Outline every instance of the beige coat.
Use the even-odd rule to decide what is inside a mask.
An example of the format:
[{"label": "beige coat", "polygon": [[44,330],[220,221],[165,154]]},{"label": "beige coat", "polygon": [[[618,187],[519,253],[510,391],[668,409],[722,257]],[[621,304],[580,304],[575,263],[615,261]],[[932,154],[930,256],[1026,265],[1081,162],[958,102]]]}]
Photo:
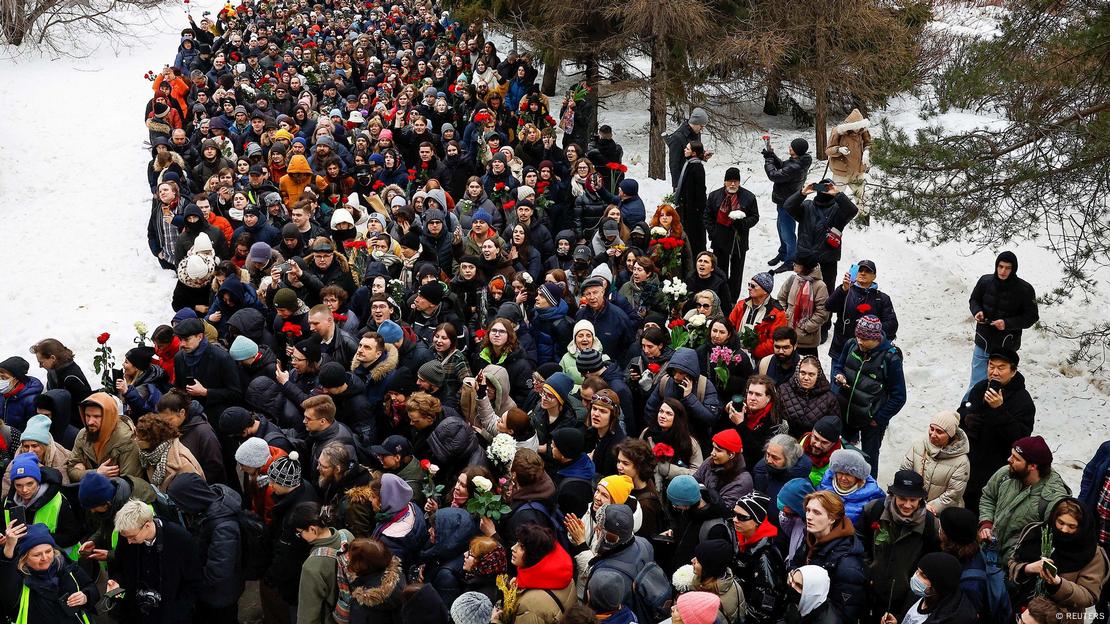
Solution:
[{"label": "beige coat", "polygon": [[[798,337],[797,347],[806,348],[817,348],[821,342],[821,327],[829,319],[830,313],[826,308],[825,304],[828,298],[828,292],[819,266],[815,266],[811,272],[804,278],[796,274],[791,274],[785,281],[780,289],[777,299],[787,314],[787,326],[795,327]],[[810,281],[813,300],[813,310],[812,315],[795,326],[794,321],[795,306],[794,301],[803,284],[806,280]]]},{"label": "beige coat", "polygon": [[[1099,597],[1102,586],[1107,578],[1109,562],[1106,554],[1102,547],[1098,547],[1094,556],[1088,564],[1078,571],[1058,574],[1062,582],[1056,591],[1047,596],[1036,596],[1029,602],[1029,612],[1039,624],[1054,624],[1058,622],[1083,621],[1086,610],[1095,605]],[[1027,577],[1020,572],[1026,563],[1011,559],[1008,565],[1010,579],[1014,581]],[[1036,523],[1027,527],[1025,531],[1039,531],[1042,524]]]},{"label": "beige coat", "polygon": [[155,483],[153,479],[155,466],[149,466],[145,468],[143,478],[160,491],[167,491],[172,480],[176,475],[184,473],[194,473],[204,478],[203,470],[190,450],[182,444],[179,439],[174,439],[170,445],[166,460],[165,477],[161,484]]},{"label": "beige coat", "polygon": [[[868,129],[870,121],[862,115],[858,109],[853,109],[844,122],[835,126],[829,134],[826,150],[826,154],[829,158],[829,167],[836,176],[850,180],[855,180],[868,170],[870,164],[864,162],[864,152],[869,149],[871,142],[871,136]],[[846,155],[840,152],[840,147],[847,147],[850,153]]]},{"label": "beige coat", "polygon": [[[47,448],[41,465],[55,469],[60,472],[62,480],[62,485],[70,485],[71,481],[66,467],[66,463],[71,453],[57,442],[52,442],[50,447]],[[0,496],[6,498],[11,487],[11,464],[9,463],[4,473],[2,480],[2,491],[0,491]]]},{"label": "beige coat", "polygon": [[561,621],[565,610],[577,603],[576,585],[573,580],[561,589],[551,590],[562,604],[562,610],[544,589],[533,589],[521,590],[519,594],[514,624],[556,624]]},{"label": "beige coat", "polygon": [[938,449],[930,445],[927,436],[922,437],[908,450],[901,465],[901,470],[911,470],[923,476],[927,493],[927,503],[933,507],[935,514],[939,514],[945,507],[963,507],[963,495],[967,486],[970,469],[970,462],[968,458],[969,442],[965,432],[958,428],[955,435],[944,448]]}]

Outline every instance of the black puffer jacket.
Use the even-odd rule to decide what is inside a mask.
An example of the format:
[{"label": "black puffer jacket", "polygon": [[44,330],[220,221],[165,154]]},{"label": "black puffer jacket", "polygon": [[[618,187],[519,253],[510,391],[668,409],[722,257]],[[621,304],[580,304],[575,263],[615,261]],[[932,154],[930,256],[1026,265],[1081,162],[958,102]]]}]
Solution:
[{"label": "black puffer jacket", "polygon": [[228,320],[229,335],[228,340],[233,341],[235,336],[242,335],[249,338],[259,345],[265,345],[275,349],[275,342],[267,320],[261,312],[254,308],[242,308],[233,313]]},{"label": "black puffer jacket", "polygon": [[380,572],[357,577],[351,585],[351,601],[350,624],[401,624],[402,620],[400,615],[403,591],[406,585],[401,568],[401,559],[394,557],[387,568]]},{"label": "black puffer jacket", "polygon": [[768,178],[774,183],[772,192],[771,201],[777,205],[781,205],[788,197],[797,192],[802,188],[806,175],[812,163],[812,157],[809,153],[783,161],[772,151],[763,150],[765,171]]},{"label": "black puffer jacket", "polygon": [[297,604],[299,597],[299,584],[301,568],[309,553],[309,545],[298,536],[287,521],[290,511],[300,503],[313,501],[318,502],[319,498],[314,485],[303,479],[301,486],[286,495],[274,495],[274,504],[271,523],[268,527],[270,544],[273,557],[262,582],[275,589],[286,602],[291,605]]},{"label": "black puffer jacket", "polygon": [[1009,382],[1000,388],[1004,402],[997,408],[990,407],[983,399],[990,380],[984,379],[970,390],[969,399],[958,410],[961,416],[961,427],[966,432],[970,445],[968,456],[971,468],[964,498],[969,509],[977,509],[982,489],[996,470],[1006,464],[1014,444],[1018,439],[1031,435],[1035,425],[1036,405],[1027,390],[1023,373],[1017,372]]},{"label": "black puffer jacket", "polygon": [[809,256],[817,263],[839,261],[841,257],[841,246],[834,247],[828,243],[827,236],[830,230],[834,228],[843,232],[845,227],[858,212],[856,205],[843,193],[838,193],[834,196],[818,193],[814,199],[806,199],[799,191],[784,200],[783,208],[791,217],[798,221],[798,235],[797,252],[799,257]]},{"label": "black puffer jacket", "polygon": [[830,575],[829,602],[841,622],[855,622],[862,613],[866,594],[865,587],[868,579],[863,558],[864,554],[863,546],[854,533],[854,527],[846,516],[839,526],[835,526],[829,534],[817,541],[811,543],[812,537],[808,535],[790,563],[791,570],[806,565],[816,565],[825,569]]},{"label": "black puffer jacket", "polygon": [[238,513],[242,506],[241,496],[223,484],[209,485],[198,475],[191,473],[179,474],[171,483],[167,494],[185,514],[187,527],[197,540],[202,564],[203,584],[197,601],[210,607],[219,608],[235,604],[243,590],[244,584],[240,554],[241,545]]},{"label": "black puffer jacket", "polygon": [[[247,407],[263,414],[272,421],[283,427],[292,427],[303,430],[303,416],[299,409],[299,403],[291,402],[284,393],[282,387],[275,380],[268,377],[257,377],[250,382],[244,394],[245,402]],[[286,385],[293,385],[292,380]]]},{"label": "black puffer jacket", "polygon": [[823,416],[839,414],[840,410],[836,396],[832,393],[830,384],[818,361],[818,375],[814,388],[807,390],[801,387],[796,368],[790,380],[778,385],[778,390],[784,416],[790,428],[789,434],[798,438],[812,430],[813,425]]},{"label": "black puffer jacket", "polygon": [[[998,348],[1020,349],[1022,330],[1030,327],[1040,319],[1034,289],[1029,283],[1017,277],[1018,263],[1014,252],[1004,251],[997,256],[995,264],[1006,261],[1012,265],[1012,272],[1006,280],[998,279],[996,271],[980,277],[973,290],[969,300],[971,315],[982,312],[985,318],[984,323],[976,323],[975,344],[989,353]],[[1006,329],[998,330],[989,324],[996,320],[1004,320]]]},{"label": "black puffer jacket", "polygon": [[898,321],[891,298],[885,293],[880,291],[875,283],[870,288],[866,289],[854,284],[846,292],[840,285],[830,292],[825,304],[826,309],[837,317],[833,327],[833,334],[829,352],[833,359],[839,356],[845,343],[854,337],[856,324],[864,315],[876,315],[882,323],[883,332],[887,339],[895,341],[898,328]]},{"label": "black puffer jacket", "polygon": [[425,458],[420,452],[422,446],[430,451],[430,459],[439,466],[447,474],[457,473],[468,465],[483,463],[482,451],[473,428],[452,409],[444,407],[444,414],[434,425],[425,431],[429,431],[424,444],[420,444],[421,432],[417,434],[414,446],[418,456]]}]

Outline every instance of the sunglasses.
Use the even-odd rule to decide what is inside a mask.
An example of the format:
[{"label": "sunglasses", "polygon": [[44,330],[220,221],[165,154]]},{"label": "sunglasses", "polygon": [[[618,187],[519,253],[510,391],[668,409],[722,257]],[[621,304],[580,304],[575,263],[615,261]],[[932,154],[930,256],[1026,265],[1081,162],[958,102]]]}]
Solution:
[{"label": "sunglasses", "polygon": [[734,519],[738,522],[747,522],[753,520],[752,516],[743,514],[742,513],[734,514]]}]

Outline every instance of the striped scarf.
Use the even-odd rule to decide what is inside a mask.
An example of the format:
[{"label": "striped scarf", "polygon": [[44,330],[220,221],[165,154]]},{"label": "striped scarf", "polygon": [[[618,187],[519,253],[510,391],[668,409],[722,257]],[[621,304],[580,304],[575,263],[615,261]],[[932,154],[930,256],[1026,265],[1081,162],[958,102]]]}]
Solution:
[{"label": "striped scarf", "polygon": [[169,448],[173,441],[172,439],[163,442],[150,451],[140,451],[139,454],[140,463],[144,469],[153,466],[154,470],[149,482],[156,487],[160,487],[164,481],[166,476],[166,467]]}]

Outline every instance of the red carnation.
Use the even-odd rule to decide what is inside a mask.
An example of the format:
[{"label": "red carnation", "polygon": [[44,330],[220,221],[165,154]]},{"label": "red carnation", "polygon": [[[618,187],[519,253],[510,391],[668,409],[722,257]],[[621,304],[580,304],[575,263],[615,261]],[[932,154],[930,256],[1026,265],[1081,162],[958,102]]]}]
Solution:
[{"label": "red carnation", "polygon": [[408,179],[410,182],[415,181],[416,177],[415,174],[409,174],[408,177]]},{"label": "red carnation", "polygon": [[872,309],[870,305],[866,303],[862,303],[857,306],[857,310],[861,315],[865,315],[869,313]]},{"label": "red carnation", "polygon": [[416,172],[415,168],[410,168],[406,171],[411,175],[414,175]]},{"label": "red carnation", "polygon": [[675,449],[669,445],[662,443],[657,443],[653,448],[653,452],[656,457],[660,459],[667,459],[675,457]]},{"label": "red carnation", "polygon": [[622,171],[622,164],[615,162],[610,162],[606,164],[607,168],[614,171]]},{"label": "red carnation", "polygon": [[290,322],[285,322],[280,330],[284,334],[290,334],[296,337],[300,337],[302,334],[302,327],[298,324]]},{"label": "red carnation", "polygon": [[661,364],[657,363],[649,363],[647,367],[649,371],[653,374],[658,374],[661,369]]},{"label": "red carnation", "polygon": [[880,528],[880,523],[877,521],[875,521],[871,523],[870,528],[873,530],[879,530]]},{"label": "red carnation", "polygon": [[110,337],[109,333],[106,332],[101,334],[97,338],[97,343],[103,345],[108,341]]},{"label": "red carnation", "polygon": [[363,249],[367,248],[367,241],[347,241],[343,243],[344,247],[348,249],[356,248],[359,249]]},{"label": "red carnation", "polygon": [[487,334],[486,330],[482,329],[479,329],[475,331],[475,337],[478,341],[479,340],[483,339],[486,335]]},{"label": "red carnation", "polygon": [[385,184],[382,180],[377,180],[373,183],[372,188],[374,190],[379,190],[383,188],[384,188]]},{"label": "red carnation", "polygon": [[431,463],[429,459],[424,459],[420,460],[420,465],[423,471],[428,471],[431,465]]},{"label": "red carnation", "polygon": [[516,203],[515,201],[511,200],[504,202],[503,206],[503,210],[508,211],[514,208]]},{"label": "red carnation", "polygon": [[497,182],[494,187],[496,191],[501,191],[505,189],[507,185],[503,182]]},{"label": "red carnation", "polygon": [[521,126],[525,125],[525,121],[523,118],[519,118],[521,119],[518,119],[518,125]]}]

